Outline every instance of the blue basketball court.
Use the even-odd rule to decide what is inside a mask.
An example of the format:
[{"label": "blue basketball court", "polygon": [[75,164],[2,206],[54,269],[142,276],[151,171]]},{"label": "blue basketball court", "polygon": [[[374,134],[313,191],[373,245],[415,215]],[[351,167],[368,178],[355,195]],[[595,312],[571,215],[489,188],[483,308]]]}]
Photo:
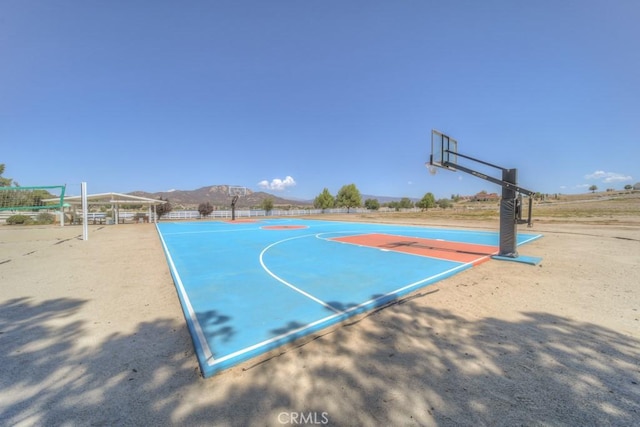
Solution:
[{"label": "blue basketball court", "polygon": [[[202,372],[206,377],[297,339],[394,300],[401,296],[460,272],[489,259],[498,252],[498,232],[442,229],[425,227],[292,219],[265,219],[256,221],[158,223],[157,227],[191,335]],[[518,234],[518,245],[530,242],[542,236],[533,234]]]}]

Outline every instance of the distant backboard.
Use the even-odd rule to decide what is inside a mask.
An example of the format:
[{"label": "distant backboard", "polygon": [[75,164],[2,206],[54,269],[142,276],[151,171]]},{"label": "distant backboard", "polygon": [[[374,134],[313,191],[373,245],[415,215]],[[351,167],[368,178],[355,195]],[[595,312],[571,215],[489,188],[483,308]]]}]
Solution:
[{"label": "distant backboard", "polygon": [[458,157],[457,154],[457,141],[454,139],[436,130],[432,130],[432,133],[430,165],[439,167],[455,171]]},{"label": "distant backboard", "polygon": [[247,188],[246,187],[238,186],[229,186],[229,196],[233,197],[236,196],[242,197],[246,196],[247,192]]}]

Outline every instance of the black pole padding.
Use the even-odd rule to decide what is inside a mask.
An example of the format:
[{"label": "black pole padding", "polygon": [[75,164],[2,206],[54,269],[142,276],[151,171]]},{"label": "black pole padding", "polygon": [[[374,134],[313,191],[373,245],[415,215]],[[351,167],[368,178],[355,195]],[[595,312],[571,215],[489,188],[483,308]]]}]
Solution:
[{"label": "black pole padding", "polygon": [[[500,204],[500,220],[499,255],[505,257],[517,258],[517,220],[516,216],[517,192],[508,186],[503,186],[502,191],[502,196]],[[516,185],[517,181],[517,169],[504,169],[502,175],[502,180],[507,183]]]},{"label": "black pole padding", "polygon": [[235,208],[237,201],[239,197],[238,195],[235,195],[232,200],[231,206],[232,208],[232,221],[235,221],[236,217],[235,212]]}]

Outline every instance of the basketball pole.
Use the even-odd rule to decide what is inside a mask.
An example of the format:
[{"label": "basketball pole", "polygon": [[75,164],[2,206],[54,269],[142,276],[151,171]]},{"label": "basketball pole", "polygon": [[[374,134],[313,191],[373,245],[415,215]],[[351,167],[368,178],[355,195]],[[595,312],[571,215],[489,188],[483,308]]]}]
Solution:
[{"label": "basketball pole", "polygon": [[234,195],[232,201],[231,205],[232,209],[232,221],[235,221],[236,217],[236,215],[235,210],[237,201],[239,197],[238,195]]}]

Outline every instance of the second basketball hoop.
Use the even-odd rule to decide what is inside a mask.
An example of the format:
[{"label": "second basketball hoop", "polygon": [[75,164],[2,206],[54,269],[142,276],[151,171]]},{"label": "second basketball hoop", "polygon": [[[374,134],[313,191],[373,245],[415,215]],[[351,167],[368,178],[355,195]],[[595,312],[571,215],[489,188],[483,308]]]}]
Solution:
[{"label": "second basketball hoop", "polygon": [[239,186],[229,186],[229,196],[232,197],[231,207],[232,209],[232,221],[235,221],[236,217],[236,205],[239,198],[246,196],[247,192],[247,188]]}]

